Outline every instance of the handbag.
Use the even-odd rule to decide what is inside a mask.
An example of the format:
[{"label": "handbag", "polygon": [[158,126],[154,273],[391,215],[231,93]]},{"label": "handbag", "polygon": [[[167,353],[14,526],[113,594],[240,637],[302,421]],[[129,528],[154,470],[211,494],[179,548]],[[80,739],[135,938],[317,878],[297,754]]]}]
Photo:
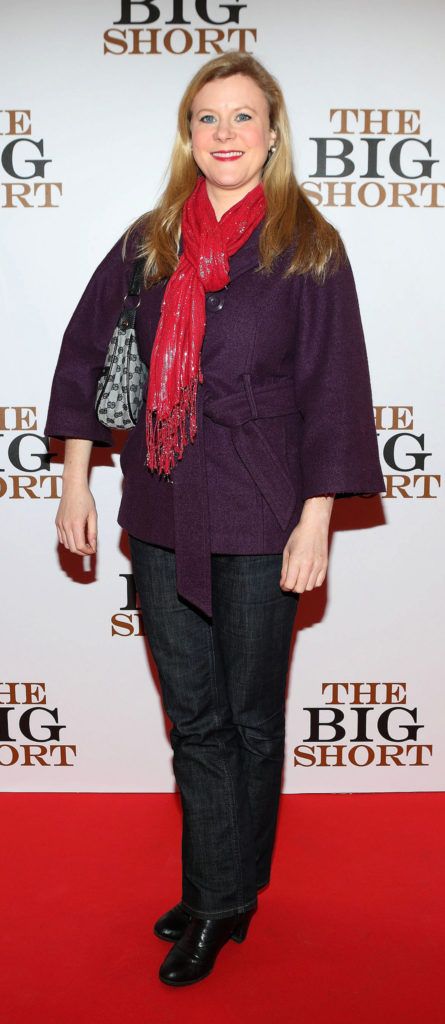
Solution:
[{"label": "handbag", "polygon": [[136,311],[140,303],[140,298],[135,306],[127,305],[127,298],[139,295],[144,263],[144,259],[140,258],[136,261],[129,289],[124,298],[123,308],[109,344],[104,367],[98,380],[96,396],[95,411],[98,419],[104,426],[120,429],[129,429],[136,424],[143,401],[144,386],[148,376],[148,369],[140,356],[137,343],[135,328]]}]

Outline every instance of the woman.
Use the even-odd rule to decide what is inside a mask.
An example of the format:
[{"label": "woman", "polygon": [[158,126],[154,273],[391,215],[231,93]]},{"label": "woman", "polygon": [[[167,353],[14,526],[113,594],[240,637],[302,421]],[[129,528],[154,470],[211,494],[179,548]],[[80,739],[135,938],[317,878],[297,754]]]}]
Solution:
[{"label": "woman", "polygon": [[189,984],[209,975],[221,946],[230,938],[242,942],[258,903],[257,892],[269,882],[284,755],[284,698],[291,637],[300,593],[322,586],[327,571],[329,522],[335,495],[380,493],[386,490],[379,462],[366,351],[352,269],[338,233],[310,203],[294,177],[288,120],[280,85],[253,56],[231,51],[206,63],[194,76],[181,100],[169,181],[157,208],[137,219],[96,269],[65,332],[54,377],[45,433],[66,439],[63,494],[55,520],[60,544],[81,555],[97,551],[97,515],[87,478],[91,445],[112,444],[111,431],[96,420],[94,409],[97,381],[137,256],[145,257],[144,282],[136,322],[140,352],[149,370],[144,405],[120,458],[125,483],[117,521],[128,531],[133,570],[148,638],[158,668],[164,706],[172,722],[173,765],[183,807],[182,896],[155,924],[156,935],[173,943],[160,968],[160,980],[173,985]]}]

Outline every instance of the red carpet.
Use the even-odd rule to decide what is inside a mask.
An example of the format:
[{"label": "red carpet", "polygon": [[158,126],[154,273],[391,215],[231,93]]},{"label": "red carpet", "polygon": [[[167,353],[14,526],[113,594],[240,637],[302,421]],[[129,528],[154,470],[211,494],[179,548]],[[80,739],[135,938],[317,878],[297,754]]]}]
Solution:
[{"label": "red carpet", "polygon": [[174,1024],[181,1020],[189,1024],[258,1024],[280,1022],[312,1024],[445,1024],[445,1000],[442,990],[444,966],[444,794],[283,795],[271,884],[259,896],[259,908],[244,944],[228,943],[221,952],[210,977],[192,986],[174,989],[159,982],[157,968],[170,947],[152,934],[152,922],[180,897],[180,811],[178,795],[4,794],[0,800],[3,827],[0,1018],[3,1024]]}]

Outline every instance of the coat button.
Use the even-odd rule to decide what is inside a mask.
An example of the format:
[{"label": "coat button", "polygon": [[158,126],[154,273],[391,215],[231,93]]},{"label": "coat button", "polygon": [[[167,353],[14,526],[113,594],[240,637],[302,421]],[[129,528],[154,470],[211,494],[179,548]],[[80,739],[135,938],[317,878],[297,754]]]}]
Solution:
[{"label": "coat button", "polygon": [[219,293],[209,293],[207,296],[207,304],[209,308],[213,311],[218,311],[222,309],[224,305],[224,298],[223,294]]}]

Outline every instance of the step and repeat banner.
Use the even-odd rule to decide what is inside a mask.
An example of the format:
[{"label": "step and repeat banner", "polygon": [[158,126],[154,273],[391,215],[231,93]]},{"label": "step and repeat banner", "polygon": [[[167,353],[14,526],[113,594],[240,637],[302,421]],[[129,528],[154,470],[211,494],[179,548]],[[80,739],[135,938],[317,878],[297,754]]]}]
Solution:
[{"label": "step and repeat banner", "polygon": [[380,497],[354,497],[335,502],[327,585],[300,597],[288,682],[284,792],[426,791],[443,789],[445,694],[442,665],[443,537],[443,294],[445,174],[444,101],[441,46],[445,31],[443,4],[397,0],[384,5],[346,0],[339,6],[323,0],[316,7],[289,0],[221,3],[217,0],[95,0],[85,3],[20,0],[4,9],[0,128],[1,285],[3,342],[0,405],[0,495],[3,582],[0,705],[0,780],[6,791],[169,791],[175,789],[171,752],[154,661],[146,641],[126,540],[116,521],[122,486],[118,455],[126,436],[117,433],[114,449],[94,449],[90,484],[99,514],[99,553],[92,563],[58,546],[54,521],[61,492],[64,444],[43,434],[52,377],[64,330],[95,267],[134,218],[152,206],[160,194],[174,136],[177,106],[188,80],[203,62],[226,49],[248,50],[262,60],[281,83],[291,117],[297,176],[313,202],[342,233],[354,271],[368,350],[378,439],[387,491]]}]

